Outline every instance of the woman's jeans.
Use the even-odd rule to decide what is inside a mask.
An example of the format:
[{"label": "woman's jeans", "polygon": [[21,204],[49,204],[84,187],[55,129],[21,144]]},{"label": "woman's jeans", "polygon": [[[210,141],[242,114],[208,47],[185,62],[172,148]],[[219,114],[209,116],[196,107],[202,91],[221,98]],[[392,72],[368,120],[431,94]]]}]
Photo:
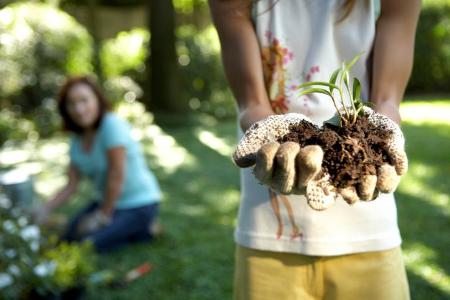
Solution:
[{"label": "woman's jeans", "polygon": [[88,214],[96,210],[99,206],[99,202],[93,202],[84,208],[70,221],[66,233],[62,236],[62,240],[69,241],[82,241],[87,239],[92,241],[97,251],[102,252],[107,252],[115,249],[128,243],[142,241],[148,241],[152,239],[150,227],[158,214],[159,207],[159,203],[156,203],[140,207],[127,209],[118,209],[114,211],[111,224],[103,227],[96,231],[80,236],[77,232],[77,228],[80,220]]}]

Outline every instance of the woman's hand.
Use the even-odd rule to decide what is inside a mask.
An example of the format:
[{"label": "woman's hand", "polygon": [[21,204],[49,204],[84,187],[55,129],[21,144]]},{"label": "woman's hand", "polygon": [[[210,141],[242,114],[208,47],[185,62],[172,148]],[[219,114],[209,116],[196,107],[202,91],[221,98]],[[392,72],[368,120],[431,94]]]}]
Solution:
[{"label": "woman's hand", "polygon": [[74,165],[70,165],[67,172],[68,180],[67,184],[55,195],[55,197],[46,203],[35,207],[32,212],[32,217],[34,221],[38,224],[44,224],[48,221],[48,217],[53,210],[61,206],[69,200],[71,196],[76,192],[80,180],[79,171]]},{"label": "woman's hand", "polygon": [[77,230],[78,235],[82,236],[85,235],[92,233],[110,224],[113,216],[104,214],[101,209],[98,209],[87,215],[81,219],[78,225]]}]

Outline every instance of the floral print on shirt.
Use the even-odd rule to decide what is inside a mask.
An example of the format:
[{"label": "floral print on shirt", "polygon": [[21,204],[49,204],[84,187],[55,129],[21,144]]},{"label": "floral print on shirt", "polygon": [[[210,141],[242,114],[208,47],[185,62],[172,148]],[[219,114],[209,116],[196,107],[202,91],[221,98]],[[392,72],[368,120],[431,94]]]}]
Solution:
[{"label": "floral print on shirt", "polygon": [[[300,98],[296,96],[297,92],[300,89],[298,87],[301,83],[311,81],[313,76],[320,71],[319,66],[313,66],[306,72],[302,73],[298,80],[289,80],[287,74],[286,67],[294,58],[294,53],[287,48],[283,46],[278,38],[274,37],[273,32],[267,31],[265,35],[268,46],[262,47],[261,52],[265,86],[271,103],[271,106],[275,113],[280,114],[286,113],[290,110],[288,106],[291,100],[303,102],[302,109],[305,115],[309,115],[310,113],[308,106],[309,97],[306,95]],[[288,84],[288,81],[298,82],[298,84]]]},{"label": "floral print on shirt", "polygon": [[285,113],[289,110],[286,104],[285,85],[286,80],[285,75],[286,74],[285,67],[286,64],[293,59],[294,55],[288,48],[282,46],[279,40],[273,36],[272,32],[267,32],[265,36],[268,40],[268,46],[262,48],[261,50],[263,69],[265,86],[273,109],[275,113]]}]

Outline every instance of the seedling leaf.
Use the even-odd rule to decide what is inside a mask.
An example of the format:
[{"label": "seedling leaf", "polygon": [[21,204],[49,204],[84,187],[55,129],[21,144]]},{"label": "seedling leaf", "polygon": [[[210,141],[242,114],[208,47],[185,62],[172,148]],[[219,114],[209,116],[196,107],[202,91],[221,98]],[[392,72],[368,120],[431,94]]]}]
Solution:
[{"label": "seedling leaf", "polygon": [[331,96],[330,92],[324,89],[320,88],[309,88],[311,89],[307,89],[301,92],[299,96],[302,96],[308,94],[317,93],[321,93],[326,95]]},{"label": "seedling leaf", "polygon": [[355,77],[353,81],[353,97],[354,101],[361,99],[361,85],[359,80]]}]

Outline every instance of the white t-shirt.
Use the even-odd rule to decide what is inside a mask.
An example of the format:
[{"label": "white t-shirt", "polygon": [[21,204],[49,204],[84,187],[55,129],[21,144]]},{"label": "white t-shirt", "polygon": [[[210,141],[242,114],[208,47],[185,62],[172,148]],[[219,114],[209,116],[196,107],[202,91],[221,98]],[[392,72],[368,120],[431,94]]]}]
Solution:
[{"label": "white t-shirt", "polygon": [[[363,88],[363,99],[368,99],[369,89],[369,75],[368,62],[374,39],[378,3],[368,0],[358,0],[347,18],[338,23],[342,15],[341,0],[261,0],[254,3],[254,21],[256,33],[260,44],[266,86],[272,106],[277,113],[297,112],[306,115],[319,125],[334,115],[335,111],[331,100],[325,96],[316,94],[298,97],[297,85],[309,81],[328,81],[333,71],[342,65],[342,61],[349,61],[359,53],[365,51],[363,55],[351,70],[351,75],[359,78]],[[303,195],[288,195],[288,200],[293,211],[295,223],[303,234],[302,238],[291,238],[292,227],[285,204],[280,200],[279,205],[284,226],[282,236],[277,238],[278,222],[271,204],[268,188],[258,183],[250,168],[241,170],[241,202],[235,239],[238,244],[246,247],[263,250],[325,256],[384,250],[399,246],[401,242],[397,221],[397,213],[393,194],[381,194],[376,200],[369,202],[359,202],[351,206],[343,201],[337,201],[334,206],[324,211],[316,211],[309,207]]]}]

